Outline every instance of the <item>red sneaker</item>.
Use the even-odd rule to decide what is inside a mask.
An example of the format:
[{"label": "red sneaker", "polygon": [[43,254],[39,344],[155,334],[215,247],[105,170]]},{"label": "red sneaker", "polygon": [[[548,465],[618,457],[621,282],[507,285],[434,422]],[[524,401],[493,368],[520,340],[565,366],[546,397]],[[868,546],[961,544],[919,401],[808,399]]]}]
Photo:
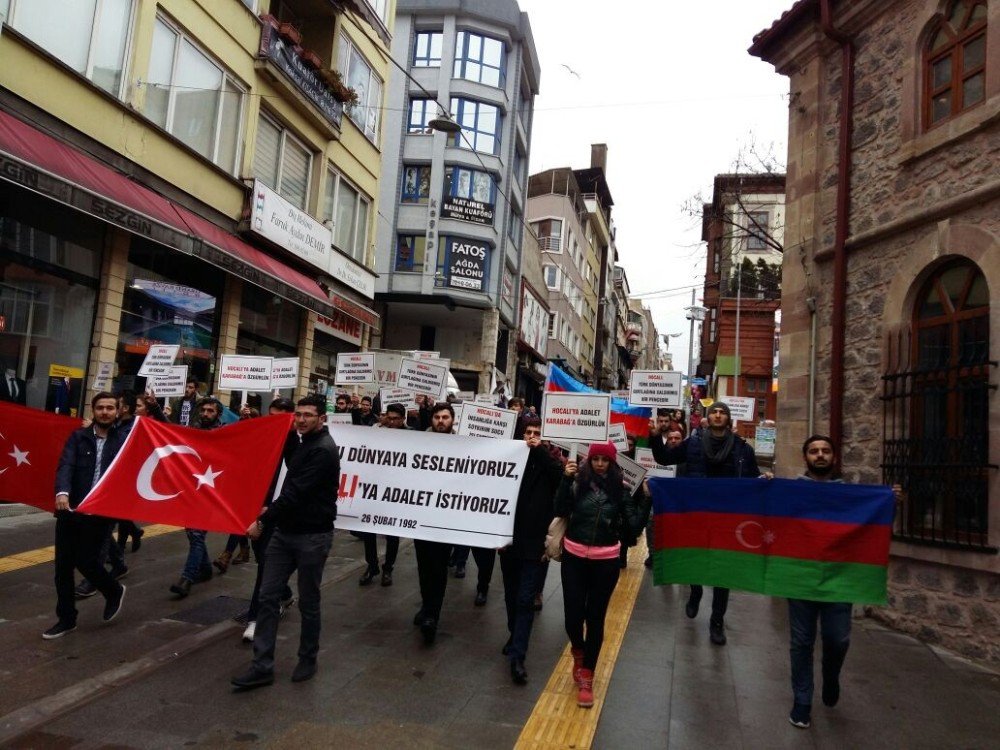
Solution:
[{"label": "red sneaker", "polygon": [[581,668],[579,672],[578,691],[578,706],[585,708],[589,708],[593,706],[594,701],[593,690],[593,674],[592,670]]},{"label": "red sneaker", "polygon": [[571,649],[571,653],[573,658],[573,664],[572,673],[574,682],[579,688],[580,682],[580,674],[583,664],[584,653],[582,649]]}]

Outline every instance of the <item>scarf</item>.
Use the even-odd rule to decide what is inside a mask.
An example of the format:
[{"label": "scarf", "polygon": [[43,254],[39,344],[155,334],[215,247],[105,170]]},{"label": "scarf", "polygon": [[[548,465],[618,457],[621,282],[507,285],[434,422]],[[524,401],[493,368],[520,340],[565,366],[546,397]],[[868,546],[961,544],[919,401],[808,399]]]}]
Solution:
[{"label": "scarf", "polygon": [[702,439],[703,451],[707,461],[714,464],[721,464],[727,461],[732,451],[735,444],[735,435],[728,426],[725,435],[722,439],[722,445],[717,453],[713,450],[711,429],[702,429]]}]

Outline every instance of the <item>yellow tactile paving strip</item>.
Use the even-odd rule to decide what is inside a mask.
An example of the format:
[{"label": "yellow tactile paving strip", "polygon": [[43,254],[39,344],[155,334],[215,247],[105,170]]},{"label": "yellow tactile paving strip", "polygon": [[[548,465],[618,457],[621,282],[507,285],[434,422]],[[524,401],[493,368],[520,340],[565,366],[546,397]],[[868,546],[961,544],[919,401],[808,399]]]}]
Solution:
[{"label": "yellow tactile paving strip", "polygon": [[555,748],[571,748],[583,750],[591,747],[602,709],[608,686],[644,575],[644,562],[646,555],[645,539],[641,539],[629,552],[628,567],[622,571],[618,584],[610,602],[605,622],[605,637],[594,680],[594,706],[589,709],[579,708],[576,703],[577,691],[571,675],[572,659],[568,643],[515,744],[516,750],[551,750]]},{"label": "yellow tactile paving strip", "polygon": [[[36,565],[48,563],[54,560],[54,546],[48,546],[0,558],[0,574],[6,573]],[[179,527],[160,524],[154,524],[143,527],[144,534],[143,540],[180,530]]]}]

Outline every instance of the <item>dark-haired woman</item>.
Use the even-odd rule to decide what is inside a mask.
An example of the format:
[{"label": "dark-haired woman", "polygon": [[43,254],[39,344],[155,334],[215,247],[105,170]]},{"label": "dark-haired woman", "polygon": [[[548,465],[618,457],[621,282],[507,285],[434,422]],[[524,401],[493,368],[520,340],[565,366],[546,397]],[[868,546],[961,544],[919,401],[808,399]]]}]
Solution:
[{"label": "dark-haired woman", "polygon": [[[639,533],[649,507],[639,508],[636,498],[625,489],[615,447],[610,443],[592,443],[586,460],[579,467],[575,461],[567,462],[556,500],[556,516],[569,518],[564,540],[561,569],[564,597],[565,625],[571,644],[573,659],[573,676],[578,688],[578,705],[585,708],[593,706],[593,675],[603,641],[605,614],[620,573],[619,556],[622,537]],[[649,499],[642,497],[641,504],[648,507]]]}]

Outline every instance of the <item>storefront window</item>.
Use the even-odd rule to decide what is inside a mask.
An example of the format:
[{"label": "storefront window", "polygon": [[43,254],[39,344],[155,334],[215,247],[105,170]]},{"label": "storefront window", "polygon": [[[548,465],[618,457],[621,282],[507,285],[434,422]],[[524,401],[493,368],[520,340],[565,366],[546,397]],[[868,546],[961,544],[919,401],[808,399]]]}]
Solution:
[{"label": "storefront window", "polygon": [[116,388],[143,391],[147,380],[137,374],[151,344],[179,344],[180,348],[175,364],[188,366],[188,376],[198,379],[200,393],[208,392],[216,359],[217,342],[225,273],[203,262],[139,238],[133,238],[128,263],[118,349]]},{"label": "storefront window", "polygon": [[0,187],[0,358],[0,398],[71,416],[81,415],[97,295],[105,225],[65,208],[10,187]]},{"label": "storefront window", "polygon": [[[242,290],[239,332],[237,342],[237,354],[281,358],[297,357],[302,309],[295,305],[258,287],[245,283]],[[272,399],[270,393],[246,394],[247,402],[264,414]],[[233,393],[230,399],[230,408],[237,409],[241,393]],[[293,389],[285,389],[282,396],[294,396]]]},{"label": "storefront window", "polygon": [[335,386],[337,354],[358,352],[358,346],[347,341],[335,337],[316,329],[314,333],[314,340],[312,362],[309,387],[310,392],[326,396],[331,402],[342,389]]}]

